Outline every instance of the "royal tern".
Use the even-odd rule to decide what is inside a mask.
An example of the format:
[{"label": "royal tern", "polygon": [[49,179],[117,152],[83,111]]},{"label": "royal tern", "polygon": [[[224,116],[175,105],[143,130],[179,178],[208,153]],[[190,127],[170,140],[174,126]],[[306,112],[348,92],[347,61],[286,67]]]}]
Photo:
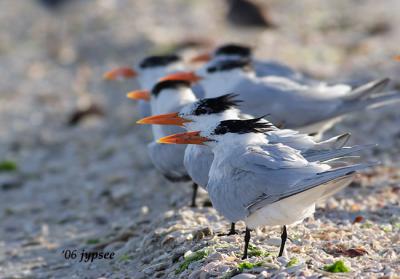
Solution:
[{"label": "royal tern", "polygon": [[313,82],[312,80],[306,77],[301,73],[292,69],[288,66],[274,61],[263,61],[254,59],[252,54],[252,50],[249,46],[238,44],[225,44],[215,49],[213,53],[203,53],[196,56],[191,59],[191,62],[208,62],[204,67],[211,65],[217,61],[231,60],[246,59],[250,59],[255,72],[257,77],[274,76],[281,76],[286,77],[293,80],[303,82]]},{"label": "royal tern", "polygon": [[[182,108],[179,113],[171,113],[151,116],[137,121],[138,124],[144,124],[173,125],[182,126],[188,131],[203,131],[223,120],[232,119],[248,118],[249,116],[241,114],[237,107],[240,101],[234,98],[237,96],[233,94],[227,94],[219,97],[199,100]],[[265,135],[270,143],[282,143],[300,150],[307,159],[311,161],[323,161],[342,156],[364,149],[366,146],[343,147],[349,138],[350,134],[344,134],[319,143],[314,141],[312,137],[287,129],[282,130],[277,128],[270,124],[271,129],[266,132]],[[214,157],[212,152],[208,147],[199,145],[187,145],[184,156],[184,166],[192,180],[206,190],[209,177],[210,168]],[[232,224],[229,234],[235,234],[234,224]],[[181,87],[178,90],[189,92],[190,88]]]},{"label": "royal tern", "polygon": [[[184,64],[182,60],[178,55],[173,54],[171,55],[167,55],[149,56],[145,58],[137,65],[133,67],[120,67],[107,72],[103,76],[104,79],[109,80],[137,78],[139,85],[142,90],[151,90],[160,78],[166,75],[166,74],[184,70]],[[143,100],[138,100],[139,113],[141,117],[149,116],[151,111],[149,103]]]},{"label": "royal tern", "polygon": [[[186,105],[178,112],[150,116],[137,121],[138,124],[169,125],[183,126],[188,131],[205,131],[210,127],[224,120],[245,119],[252,116],[241,114],[237,108],[241,101],[235,98],[238,96],[234,94],[227,94],[218,97],[199,100],[191,104]],[[324,161],[359,151],[370,145],[361,146],[343,147],[351,135],[347,133],[320,142],[316,142],[313,137],[288,129],[280,129],[263,119],[271,128],[264,134],[269,143],[281,143],[301,151],[302,155],[309,161]],[[208,174],[213,159],[213,155],[210,149],[204,146],[194,145],[190,145],[186,148],[184,160],[184,165],[188,173],[192,180],[205,189],[208,181]],[[182,87],[179,89],[189,92],[190,88],[185,89]]]},{"label": "royal tern", "polygon": [[[183,107],[179,112],[150,116],[137,121],[138,124],[169,125],[183,126],[188,131],[205,131],[210,127],[223,120],[236,119],[245,119],[251,117],[248,115],[244,115],[236,108],[240,103],[235,94],[227,94],[219,97],[203,99]],[[271,128],[265,134],[269,143],[281,143],[301,151],[302,155],[309,161],[324,161],[353,153],[371,146],[369,145],[347,147],[343,147],[351,135],[347,133],[320,142],[316,142],[313,137],[288,129],[280,129],[269,123]],[[190,177],[195,182],[205,189],[208,181],[208,174],[213,159],[213,155],[210,149],[204,146],[194,145],[190,145],[186,148],[184,160],[184,165]],[[263,119],[267,124],[267,120]]]},{"label": "royal tern", "polygon": [[381,93],[389,82],[387,78],[373,81],[353,89],[349,86],[342,84],[331,86],[325,84],[313,85],[300,84],[292,80],[281,77],[273,76],[262,78],[256,77],[248,60],[227,60],[217,62],[213,65],[198,73],[188,72],[174,73],[162,78],[162,80],[169,80],[174,79],[199,80],[204,89],[207,98],[214,97],[227,93],[236,92],[240,94],[239,98],[243,101],[240,108],[243,112],[252,115],[262,115],[269,112],[269,119],[275,124],[280,124],[287,128],[295,129],[305,133],[321,133],[340,120],[342,116],[357,111],[377,107],[400,100],[400,94],[393,92]]},{"label": "royal tern", "polygon": [[[128,93],[128,98],[137,99],[150,100],[151,113],[156,114],[173,112],[179,110],[185,105],[193,103],[196,99],[196,97],[190,88],[190,84],[186,81],[164,81],[156,84],[151,91],[141,90]],[[154,166],[170,181],[190,181],[191,179],[186,170],[183,163],[184,155],[186,146],[160,145],[153,140],[148,146],[149,155]],[[177,133],[184,131],[183,127],[169,126],[153,125],[152,130],[154,139]],[[193,183],[192,207],[196,205],[197,184]]]},{"label": "royal tern", "polygon": [[315,203],[335,193],[350,184],[356,172],[372,165],[364,164],[349,165],[337,168],[330,167],[329,163],[309,162],[301,155],[299,151],[283,144],[269,144],[264,134],[272,128],[268,123],[257,118],[245,120],[228,120],[222,121],[216,126],[211,128],[206,132],[195,131],[172,135],[159,139],[158,143],[177,144],[203,144],[208,146],[213,150],[214,158],[211,166],[207,188],[209,196],[215,209],[226,218],[232,222],[242,220],[246,223],[245,243],[243,259],[247,258],[247,252],[250,239],[250,230],[262,226],[283,226],[282,240],[278,256],[282,256],[287,236],[287,225],[297,224],[314,213],[315,209]]}]

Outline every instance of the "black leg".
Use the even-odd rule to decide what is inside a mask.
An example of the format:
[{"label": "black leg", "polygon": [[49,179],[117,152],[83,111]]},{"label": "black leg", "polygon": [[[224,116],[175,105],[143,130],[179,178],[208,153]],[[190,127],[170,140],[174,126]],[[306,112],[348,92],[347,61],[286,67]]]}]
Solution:
[{"label": "black leg", "polygon": [[235,223],[232,222],[231,225],[230,229],[228,233],[223,233],[217,235],[219,236],[224,236],[235,235],[239,233],[235,230]]},{"label": "black leg", "polygon": [[247,259],[248,255],[248,248],[251,235],[250,234],[250,229],[246,227],[245,236],[244,240],[245,240],[244,254],[243,255],[242,260]]},{"label": "black leg", "polygon": [[192,196],[191,207],[197,207],[196,203],[196,199],[197,195],[198,185],[195,183],[194,182],[192,186],[193,188],[193,192]]},{"label": "black leg", "polygon": [[235,229],[235,223],[233,222],[232,221],[231,226],[229,233],[226,235],[236,235],[237,233]]},{"label": "black leg", "polygon": [[279,253],[278,257],[281,257],[283,254],[284,249],[287,238],[287,232],[286,225],[284,225],[282,230],[281,239],[281,244]]}]

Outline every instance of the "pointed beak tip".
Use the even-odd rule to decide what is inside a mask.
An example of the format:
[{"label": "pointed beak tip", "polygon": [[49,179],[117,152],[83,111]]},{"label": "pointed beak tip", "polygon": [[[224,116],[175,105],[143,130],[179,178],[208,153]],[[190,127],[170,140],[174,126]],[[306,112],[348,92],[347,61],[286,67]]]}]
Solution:
[{"label": "pointed beak tip", "polygon": [[112,80],[114,79],[110,73],[108,72],[107,72],[103,74],[102,79],[107,81]]},{"label": "pointed beak tip", "polygon": [[173,143],[167,140],[165,140],[162,138],[161,138],[157,140],[156,143],[161,144],[173,144]]},{"label": "pointed beak tip", "polygon": [[170,74],[159,79],[161,80],[158,81],[180,80],[188,81],[194,83],[195,83],[203,79],[203,77],[197,75],[196,73],[192,72],[180,72],[176,73]]},{"label": "pointed beak tip", "polygon": [[116,68],[112,70],[108,71],[103,74],[103,79],[106,80],[110,80],[125,79],[132,78],[136,76],[137,76],[137,72],[133,69],[129,67],[119,67],[121,68]]},{"label": "pointed beak tip", "polygon": [[139,90],[135,91],[129,92],[126,94],[126,96],[128,99],[136,100],[140,100],[149,101],[150,99],[150,93],[148,91],[144,90]]},{"label": "pointed beak tip", "polygon": [[212,58],[210,53],[204,53],[193,57],[194,58],[191,58],[189,62],[192,63],[203,63],[208,62]]},{"label": "pointed beak tip", "polygon": [[184,123],[192,121],[183,118],[178,115],[178,112],[172,112],[174,113],[169,113],[157,115],[154,115],[140,119],[135,123],[142,124],[165,125],[185,126],[184,125]]},{"label": "pointed beak tip", "polygon": [[159,139],[158,138],[157,143],[174,144],[194,144],[203,145],[206,141],[210,140],[208,138],[200,136],[199,133],[201,132],[197,131],[193,131],[195,132],[188,132],[170,135]]}]

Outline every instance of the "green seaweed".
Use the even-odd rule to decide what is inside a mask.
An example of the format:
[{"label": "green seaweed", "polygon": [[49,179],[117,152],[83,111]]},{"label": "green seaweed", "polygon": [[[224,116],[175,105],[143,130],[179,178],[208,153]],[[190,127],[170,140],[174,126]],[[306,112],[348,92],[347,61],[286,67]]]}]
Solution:
[{"label": "green seaweed", "polygon": [[248,256],[251,257],[255,257],[253,256],[260,257],[266,257],[270,255],[270,253],[266,252],[259,248],[251,244],[250,244],[248,248]]},{"label": "green seaweed", "polygon": [[288,268],[296,265],[300,262],[299,261],[297,258],[293,257],[293,259],[292,257],[288,263],[287,263],[286,267],[288,267]]},{"label": "green seaweed", "polygon": [[13,209],[9,208],[5,208],[4,210],[4,214],[7,216],[11,215],[15,213]]},{"label": "green seaweed", "polygon": [[87,241],[86,239],[86,244],[90,245],[94,245],[100,243],[100,240],[98,239],[88,239]]},{"label": "green seaweed", "polygon": [[241,273],[246,269],[254,269],[252,268],[263,266],[263,262],[251,263],[247,262],[243,262],[239,264],[238,264],[236,268],[224,274],[221,278],[222,279],[229,279]]},{"label": "green seaweed", "polygon": [[338,260],[331,265],[325,265],[323,269],[326,271],[334,273],[341,273],[350,272],[350,268],[346,266],[344,262],[342,260]]},{"label": "green seaweed", "polygon": [[259,267],[263,265],[263,263],[262,262],[252,263],[247,262],[243,262],[239,264],[238,263],[237,269],[241,272],[243,272],[244,269],[253,269],[255,267]]},{"label": "green seaweed", "polygon": [[217,244],[212,247],[216,249],[216,250],[221,249],[226,249],[232,247],[233,247],[233,245],[226,243],[219,243],[221,244]]},{"label": "green seaweed", "polygon": [[186,257],[185,257],[184,261],[178,268],[175,272],[177,274],[181,273],[182,272],[187,269],[189,265],[193,262],[199,261],[205,258],[210,254],[210,250],[206,249],[202,249],[195,252],[194,252]]},{"label": "green seaweed", "polygon": [[0,172],[9,172],[16,171],[18,169],[17,164],[13,161],[9,160],[5,160],[0,162]]},{"label": "green seaweed", "polygon": [[133,257],[127,254],[125,254],[121,255],[118,259],[120,261],[128,261],[133,259]]},{"label": "green seaweed", "polygon": [[361,226],[361,228],[371,228],[375,225],[373,224],[371,224],[373,223],[366,221],[368,222],[363,223]]},{"label": "green seaweed", "polygon": [[385,233],[392,232],[392,226],[388,225],[381,225],[381,228]]}]

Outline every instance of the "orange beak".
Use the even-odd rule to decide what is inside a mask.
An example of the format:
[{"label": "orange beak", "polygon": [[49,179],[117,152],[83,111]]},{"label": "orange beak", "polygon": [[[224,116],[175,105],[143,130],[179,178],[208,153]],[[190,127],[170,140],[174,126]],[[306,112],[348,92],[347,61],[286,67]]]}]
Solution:
[{"label": "orange beak", "polygon": [[197,75],[193,72],[191,71],[187,71],[189,72],[181,72],[170,74],[166,76],[161,78],[159,81],[177,80],[181,80],[188,81],[194,83],[195,83],[202,79],[203,78]]},{"label": "orange beak", "polygon": [[138,100],[142,100],[149,101],[150,99],[150,92],[146,90],[136,90],[138,91],[133,91],[128,93],[127,96],[130,99]]},{"label": "orange beak", "polygon": [[179,116],[177,112],[173,113],[170,113],[157,115],[148,117],[141,119],[136,122],[138,124],[149,124],[166,125],[170,125],[183,126],[183,124],[187,122],[191,122],[191,120],[185,119]]},{"label": "orange beak", "polygon": [[396,55],[395,57],[394,55],[394,60],[398,62],[400,62],[400,55]]},{"label": "orange beak", "polygon": [[193,132],[187,132],[183,133],[175,134],[161,138],[157,140],[158,143],[171,144],[196,144],[201,145],[205,142],[209,141],[209,139],[205,137],[200,136],[200,132],[199,131],[195,131]]},{"label": "orange beak", "polygon": [[137,72],[133,69],[129,67],[120,67],[107,72],[103,75],[103,79],[108,80],[126,79],[135,77],[136,75],[137,77]]},{"label": "orange beak", "polygon": [[209,53],[204,53],[200,54],[191,58],[189,62],[192,63],[202,63],[210,61],[212,59],[212,55]]}]

